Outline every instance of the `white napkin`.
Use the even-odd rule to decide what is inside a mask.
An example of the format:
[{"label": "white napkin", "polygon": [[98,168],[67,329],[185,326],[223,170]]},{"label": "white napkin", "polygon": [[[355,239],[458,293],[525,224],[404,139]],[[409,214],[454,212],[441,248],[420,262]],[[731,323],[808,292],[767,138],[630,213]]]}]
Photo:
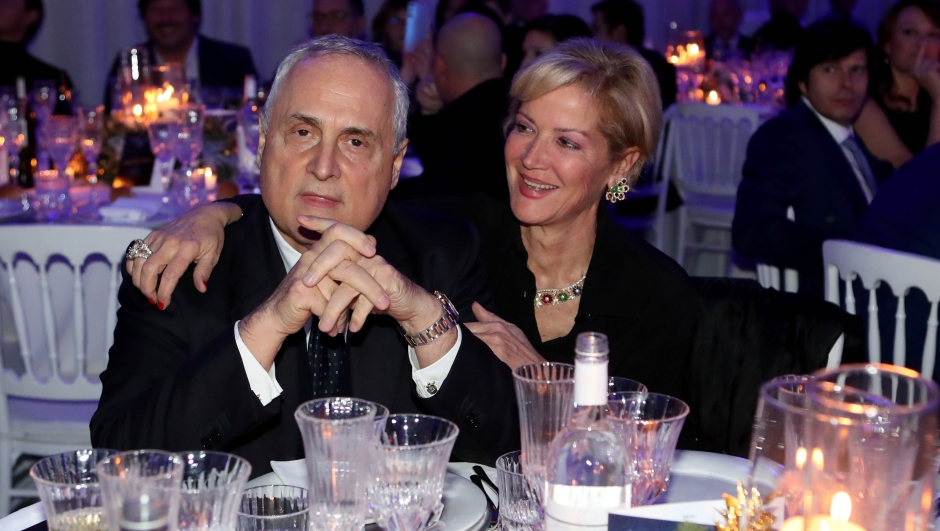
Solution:
[{"label": "white napkin", "polygon": [[270,463],[273,470],[284,484],[304,488],[308,488],[308,474],[304,459],[298,459],[298,460],[282,462],[276,461],[271,461]]},{"label": "white napkin", "polygon": [[38,502],[13,513],[0,519],[0,529],[11,531],[20,531],[28,528],[46,520],[46,516],[42,502]]},{"label": "white napkin", "polygon": [[99,212],[106,221],[129,223],[145,221],[156,214],[162,206],[162,200],[155,198],[129,198],[123,197],[118,199],[109,206],[104,206],[99,208]]}]

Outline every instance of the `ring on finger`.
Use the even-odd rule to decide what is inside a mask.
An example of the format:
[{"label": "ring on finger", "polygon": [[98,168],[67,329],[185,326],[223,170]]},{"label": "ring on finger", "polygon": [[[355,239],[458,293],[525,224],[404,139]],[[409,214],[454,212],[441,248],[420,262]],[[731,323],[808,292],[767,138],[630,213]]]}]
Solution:
[{"label": "ring on finger", "polygon": [[131,242],[126,251],[125,256],[126,260],[133,260],[137,258],[142,258],[147,259],[152,255],[152,251],[144,240],[140,239],[136,239]]}]

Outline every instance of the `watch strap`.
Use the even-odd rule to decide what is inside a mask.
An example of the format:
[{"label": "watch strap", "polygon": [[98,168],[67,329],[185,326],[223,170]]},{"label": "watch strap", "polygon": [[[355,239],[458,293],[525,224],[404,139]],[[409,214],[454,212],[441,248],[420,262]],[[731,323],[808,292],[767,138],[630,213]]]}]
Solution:
[{"label": "watch strap", "polygon": [[399,330],[408,344],[413,347],[418,347],[426,345],[432,342],[445,334],[459,324],[459,314],[453,305],[445,295],[435,290],[434,294],[440,303],[444,311],[443,317],[441,317],[424,330],[415,334],[408,334],[399,324]]}]

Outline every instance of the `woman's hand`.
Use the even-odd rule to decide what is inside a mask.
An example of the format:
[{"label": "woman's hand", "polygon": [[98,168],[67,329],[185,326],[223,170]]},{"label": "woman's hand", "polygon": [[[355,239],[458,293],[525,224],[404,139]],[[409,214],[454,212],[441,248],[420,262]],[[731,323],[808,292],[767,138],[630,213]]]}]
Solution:
[{"label": "woman's hand", "polygon": [[434,80],[433,76],[427,76],[418,83],[416,90],[416,98],[419,104],[421,114],[426,115],[433,115],[438,113],[444,105]]},{"label": "woman's hand", "polygon": [[134,286],[161,310],[167,307],[178,281],[192,262],[196,263],[193,278],[196,289],[204,293],[210,275],[219,258],[224,240],[224,227],[242,217],[242,211],[237,205],[226,203],[214,203],[196,208],[174,220],[165,226],[150,233],[144,240],[153,253],[147,258],[138,258],[126,261],[126,268],[132,278]]},{"label": "woman's hand", "polygon": [[528,341],[523,332],[516,326],[502,319],[494,313],[488,311],[475,301],[472,306],[473,312],[479,322],[464,323],[469,330],[491,348],[495,355],[513,370],[520,366],[533,363],[540,363],[545,361]]},{"label": "woman's hand", "polygon": [[935,101],[940,99],[940,62],[935,59],[927,59],[924,57],[926,46],[925,44],[919,51],[912,73],[920,85],[931,97]]}]

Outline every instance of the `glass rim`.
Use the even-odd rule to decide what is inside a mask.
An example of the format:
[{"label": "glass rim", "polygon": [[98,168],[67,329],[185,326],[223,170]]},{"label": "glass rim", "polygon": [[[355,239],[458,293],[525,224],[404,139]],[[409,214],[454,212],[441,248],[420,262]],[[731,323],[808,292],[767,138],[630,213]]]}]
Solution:
[{"label": "glass rim", "polygon": [[[814,373],[814,385],[808,386],[807,393],[811,404],[815,401],[833,411],[827,412],[811,411],[820,420],[839,418],[851,418],[855,419],[870,418],[873,406],[882,411],[887,411],[896,416],[916,415],[932,411],[937,411],[940,406],[940,389],[935,381],[926,378],[916,371],[905,367],[878,363],[847,364],[831,370],[822,370]],[[927,396],[925,401],[912,405],[893,403],[881,406],[845,403],[820,395],[820,384],[829,383],[840,387],[845,385],[827,381],[822,379],[836,375],[849,373],[866,374],[873,376],[882,373],[898,376],[919,382],[924,386]],[[854,386],[849,388],[862,391]]]},{"label": "glass rim", "polygon": [[[309,489],[293,485],[283,484],[275,484],[273,485],[261,485],[244,489],[241,492],[237,515],[249,518],[261,520],[296,517],[296,516],[310,511]],[[262,489],[267,489],[272,487],[287,487],[293,489],[298,489],[307,499],[307,506],[306,508],[287,513],[274,515],[259,515],[243,512],[241,501],[244,500],[245,496],[254,491],[262,491]]]},{"label": "glass rim", "polygon": [[[306,401],[300,404],[296,409],[294,413],[294,418],[298,423],[301,421],[319,424],[346,425],[353,425],[373,421],[376,417],[378,412],[375,402],[352,397],[325,397]],[[309,412],[305,410],[306,407],[315,404],[325,404],[338,400],[348,400],[368,407],[368,412],[360,415],[346,418],[340,418],[332,419],[315,417]]]},{"label": "glass rim", "polygon": [[[452,428],[453,432],[441,439],[432,442],[408,445],[396,445],[388,443],[383,440],[377,441],[373,441],[373,445],[378,448],[385,450],[392,451],[417,450],[426,449],[446,444],[456,439],[460,432],[459,426],[454,422],[442,417],[423,414],[410,413],[406,414],[390,414],[386,419],[387,422],[394,417],[415,418],[427,419],[440,421],[448,425]],[[383,429],[383,435],[385,434]]]},{"label": "glass rim", "polygon": [[[182,472],[183,461],[180,454],[173,452],[155,449],[140,449],[136,450],[130,450],[116,453],[101,460],[96,464],[96,471],[98,474],[100,483],[102,477],[115,478],[119,476],[111,474],[105,473],[105,466],[112,465],[115,458],[129,456],[139,456],[149,454],[165,457],[172,461]],[[176,468],[172,470],[164,473],[144,477],[141,479],[172,479]]]},{"label": "glass rim", "polygon": [[653,419],[622,419],[606,415],[605,418],[611,419],[622,422],[648,423],[655,422],[665,423],[687,418],[691,410],[689,405],[685,401],[673,396],[659,393],[629,391],[625,392],[620,392],[608,394],[608,403],[616,400],[611,400],[609,396],[628,395],[643,395],[648,399],[651,397],[665,398],[666,404],[678,403],[681,407],[680,412],[663,418]]},{"label": "glass rim", "polygon": [[77,483],[67,483],[43,478],[38,476],[37,471],[38,467],[43,463],[53,461],[67,455],[74,455],[80,452],[107,453],[95,462],[95,464],[90,468],[94,469],[96,475],[98,474],[97,465],[106,458],[118,454],[118,450],[101,448],[100,449],[90,448],[69,451],[47,456],[40,459],[33,463],[29,470],[29,475],[33,481],[48,486],[69,488],[82,487],[99,486],[100,481]]},{"label": "glass rim", "polygon": [[181,494],[190,494],[210,492],[216,490],[228,489],[243,478],[246,480],[250,475],[252,470],[252,466],[248,460],[241,456],[232,453],[208,450],[198,450],[200,451],[177,452],[183,461],[182,469],[184,477],[188,462],[187,457],[195,455],[199,455],[221,457],[225,457],[230,461],[235,460],[239,469],[231,481],[208,487],[186,488],[183,484],[180,489]]},{"label": "glass rim", "polygon": [[807,394],[811,385],[807,385],[813,380],[779,380],[775,378],[765,382],[760,386],[758,400],[764,400],[765,403],[770,403],[776,408],[792,413],[800,415],[807,415],[811,412],[809,408],[802,408],[793,404],[787,403],[771,395],[770,390],[775,389],[784,388],[795,385],[805,385],[807,389]]},{"label": "glass rim", "polygon": [[[523,382],[556,383],[574,383],[574,364],[555,362],[540,362],[538,363],[534,363],[522,365],[513,369],[512,374],[515,380]],[[528,377],[522,374],[522,371],[535,367],[543,368],[546,367],[560,367],[569,368],[572,370],[572,374],[570,378],[565,378],[542,380]]]},{"label": "glass rim", "polygon": [[524,477],[525,475],[521,472],[517,472],[508,470],[504,467],[501,467],[500,464],[512,459],[514,456],[521,469],[522,461],[522,450],[513,450],[515,451],[508,452],[500,456],[495,462],[495,469],[500,472],[516,476]]}]

